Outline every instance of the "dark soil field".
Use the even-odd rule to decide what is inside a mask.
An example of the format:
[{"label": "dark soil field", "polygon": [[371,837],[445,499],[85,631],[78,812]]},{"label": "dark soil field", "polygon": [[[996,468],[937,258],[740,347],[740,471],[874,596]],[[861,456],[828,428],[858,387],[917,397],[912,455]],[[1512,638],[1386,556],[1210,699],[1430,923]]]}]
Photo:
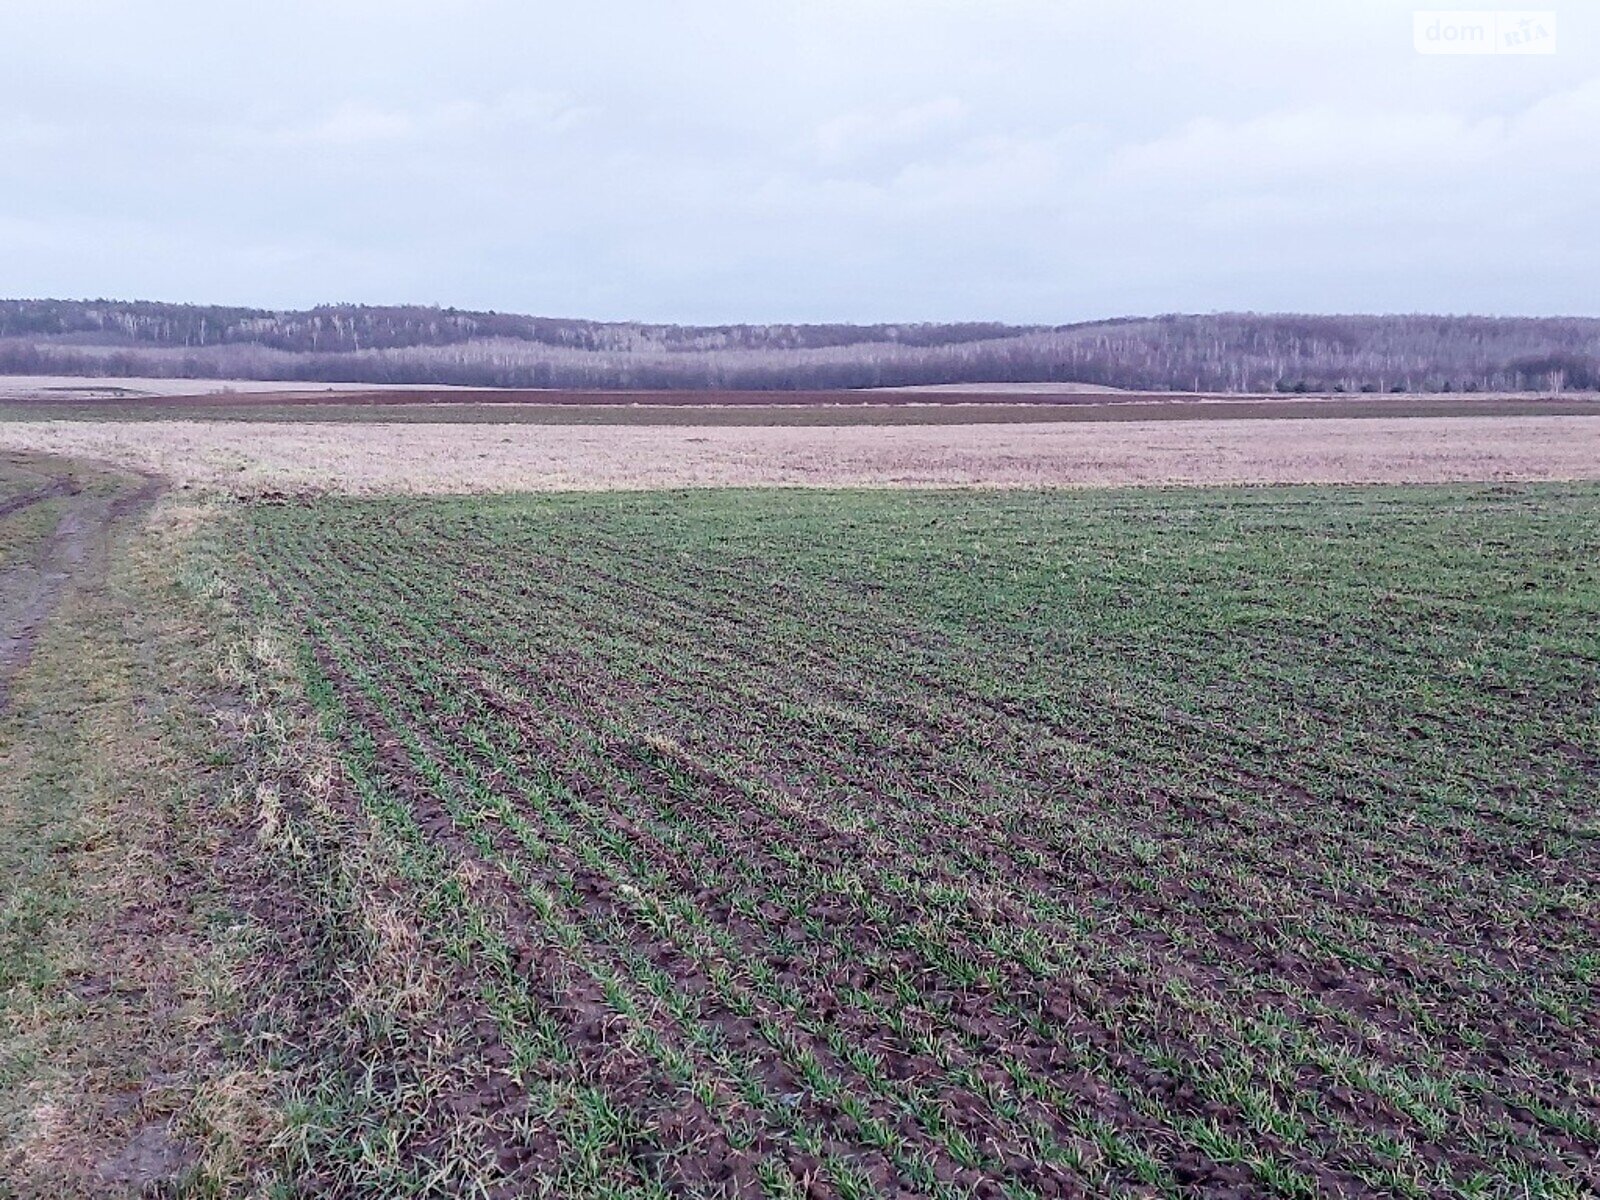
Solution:
[{"label": "dark soil field", "polygon": [[1275,419],[1312,418],[1600,415],[1600,399],[1591,394],[1560,395],[1466,394],[1403,395],[1253,396],[1115,392],[1020,395],[1013,391],[943,393],[908,390],[805,392],[437,391],[285,391],[199,395],[110,397],[94,393],[34,391],[26,400],[0,398],[0,420],[54,419],[100,421],[183,419],[193,420],[620,425],[800,426]]},{"label": "dark soil field", "polygon": [[335,1195],[787,1196],[1581,1196],[1598,1187],[1600,848],[1600,490],[1552,486],[1066,493],[702,493],[453,500],[339,499],[248,507],[219,551],[319,723],[327,759],[302,761],[262,805],[263,835],[300,900],[267,914],[279,940],[256,997],[301,1096],[280,1138],[302,1187]]}]

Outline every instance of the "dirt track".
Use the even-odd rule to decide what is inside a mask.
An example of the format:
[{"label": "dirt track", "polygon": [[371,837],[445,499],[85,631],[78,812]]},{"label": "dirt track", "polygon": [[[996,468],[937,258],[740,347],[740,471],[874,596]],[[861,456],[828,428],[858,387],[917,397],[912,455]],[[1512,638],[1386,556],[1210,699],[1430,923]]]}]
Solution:
[{"label": "dirt track", "polygon": [[360,423],[0,422],[0,447],[91,458],[166,476],[178,484],[249,493],[304,490],[432,493],[738,486],[1097,486],[1169,484],[1404,482],[1600,479],[1600,416],[1149,422],[880,427],[608,427]]},{"label": "dirt track", "polygon": [[[0,500],[0,519],[21,517],[36,506],[55,503],[56,508],[45,536],[21,546],[14,560],[0,561],[0,713],[9,703],[11,681],[27,663],[40,628],[72,580],[98,568],[109,531],[121,521],[146,507],[160,486],[152,480],[116,495],[103,488],[86,490],[71,471],[64,470],[44,483]],[[0,474],[6,473],[9,465],[0,461]]]}]

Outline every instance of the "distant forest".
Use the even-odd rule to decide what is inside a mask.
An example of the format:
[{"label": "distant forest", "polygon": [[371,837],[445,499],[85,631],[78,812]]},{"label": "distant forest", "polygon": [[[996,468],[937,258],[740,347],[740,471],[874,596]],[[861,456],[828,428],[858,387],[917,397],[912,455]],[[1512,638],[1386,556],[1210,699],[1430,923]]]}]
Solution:
[{"label": "distant forest", "polygon": [[548,318],[432,307],[332,305],[297,311],[112,301],[0,300],[0,373],[620,389],[829,389],[948,383],[1074,381],[1141,390],[1218,391],[1551,391],[1600,389],[1600,319],[1429,316],[1173,315],[1051,326],[955,324],[677,326]]}]

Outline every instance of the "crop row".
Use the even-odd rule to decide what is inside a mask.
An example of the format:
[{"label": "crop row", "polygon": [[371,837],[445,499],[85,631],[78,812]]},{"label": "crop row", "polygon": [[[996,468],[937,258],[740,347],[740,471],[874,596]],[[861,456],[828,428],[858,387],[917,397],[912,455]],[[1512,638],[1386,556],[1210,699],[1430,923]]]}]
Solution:
[{"label": "crop row", "polygon": [[[1431,492],[1230,497],[775,497],[334,503],[254,512],[251,546],[281,619],[302,627],[353,788],[418,843],[418,863],[484,931],[462,966],[482,979],[484,1017],[527,1092],[521,1163],[590,1191],[978,1195],[1240,1188],[1283,1194],[1575,1194],[1591,1180],[1596,1133],[1594,746],[1597,590],[1581,551],[1595,496],[1575,489],[1515,496]],[[572,1126],[571,1079],[606,1120]]]}]

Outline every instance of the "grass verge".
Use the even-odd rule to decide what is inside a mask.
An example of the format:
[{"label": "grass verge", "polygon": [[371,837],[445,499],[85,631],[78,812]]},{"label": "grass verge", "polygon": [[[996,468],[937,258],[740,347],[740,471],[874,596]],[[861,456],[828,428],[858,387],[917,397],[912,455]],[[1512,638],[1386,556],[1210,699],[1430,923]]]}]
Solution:
[{"label": "grass verge", "polygon": [[[224,516],[164,498],[152,510],[137,501],[143,481],[79,469],[74,482],[109,497],[104,525],[74,529],[75,568],[0,714],[0,1196],[263,1195],[285,1193],[291,1176],[283,1113],[294,1070],[276,1051],[286,1027],[284,1004],[261,1004],[282,940],[272,924],[276,844],[264,834],[262,800],[285,765],[273,750],[284,723],[259,706],[245,628],[231,619],[222,586],[202,568],[196,542]],[[15,520],[51,506],[48,501],[12,515]]]}]

